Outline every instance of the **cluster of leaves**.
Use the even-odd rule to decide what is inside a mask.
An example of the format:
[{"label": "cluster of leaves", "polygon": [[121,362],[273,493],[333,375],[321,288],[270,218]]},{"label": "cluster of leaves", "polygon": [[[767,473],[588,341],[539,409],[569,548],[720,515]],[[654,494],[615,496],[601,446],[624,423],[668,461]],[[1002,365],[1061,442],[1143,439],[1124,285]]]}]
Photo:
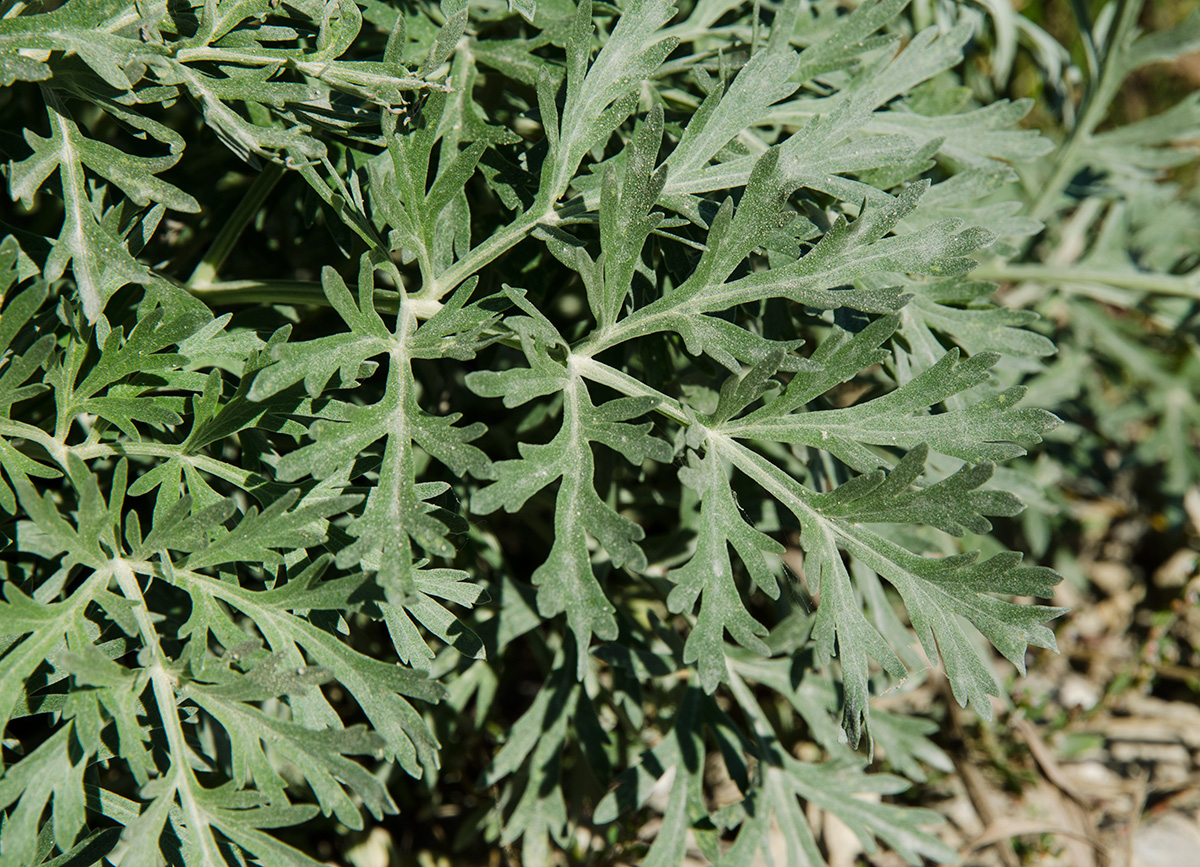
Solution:
[{"label": "cluster of leaves", "polygon": [[[745,864],[785,844],[789,863],[822,863],[804,805],[835,812],[872,848],[878,838],[913,863],[955,855],[927,830],[931,812],[854,797],[903,791],[903,777],[869,772],[857,748],[874,742],[909,780],[945,763],[922,722],[871,710],[870,697],[942,661],[956,698],[987,715],[1000,688],[979,635],[1022,670],[1028,646],[1052,648],[1054,608],[1009,600],[1050,595],[1058,575],[997,546],[988,517],[1014,517],[1037,478],[996,469],[1057,425],[1055,415],[1024,405],[1022,380],[1055,351],[1028,313],[991,304],[996,285],[970,275],[981,250],[1013,255],[1042,227],[1065,181],[1029,216],[1013,169],[1051,151],[1049,140],[1017,127],[1029,100],[978,102],[953,82],[969,39],[989,21],[950,8],[944,25],[912,30],[903,0],[767,2],[632,0],[619,8],[560,0],[391,5],[381,0],[72,0],[59,4],[0,2],[0,117],[10,198],[0,250],[0,504],[5,552],[0,623],[0,857],[12,865],[315,864],[310,840],[287,830],[322,814],[352,829],[469,788],[457,846],[503,848],[533,866],[574,851],[582,828],[617,855],[634,846],[646,803],[665,788],[661,827],[642,863],[677,864],[691,846],[716,863]],[[1092,140],[1165,158],[1174,132],[1095,134],[1095,122],[1067,142],[1073,172],[1104,152]],[[1155,60],[1193,37],[1137,41],[1109,20],[1119,51]],[[705,776],[714,761],[725,767],[741,798],[717,804]],[[813,764],[794,757],[797,740],[815,741],[829,758]]]},{"label": "cluster of leaves", "polygon": [[[976,275],[1015,283],[1011,298],[1043,314],[1040,329],[1053,336],[1060,352],[1043,371],[1030,371],[1031,398],[1051,405],[1068,421],[1036,471],[1042,479],[1060,482],[1083,498],[1110,496],[1136,474],[1140,509],[1161,516],[1161,531],[1178,538],[1186,524],[1182,503],[1184,493],[1200,484],[1200,407],[1193,384],[1200,373],[1200,234],[1200,207],[1193,176],[1200,133],[1200,104],[1194,93],[1166,101],[1166,109],[1130,121],[1120,98],[1129,85],[1166,88],[1163,65],[1200,50],[1200,13],[1180,4],[1169,27],[1147,33],[1144,26],[1155,11],[1169,15],[1173,6],[1128,2],[1103,5],[1093,22],[1077,4],[1077,32],[1065,47],[1029,20],[979,19],[977,34],[1010,43],[1018,56],[1026,51],[1046,82],[1066,95],[1054,112],[1053,134],[1059,139],[1052,159],[1022,167],[1031,214],[1047,224],[1044,232],[1009,261],[987,261]],[[1069,550],[1051,551],[1054,532],[1071,530],[1059,497],[1052,496],[1025,515],[1024,527],[1030,548],[1069,563]],[[1013,86],[1013,65],[994,71],[995,86],[1003,90]],[[1073,67],[1068,46],[1080,57]],[[1025,33],[1010,30],[1018,22]]]}]

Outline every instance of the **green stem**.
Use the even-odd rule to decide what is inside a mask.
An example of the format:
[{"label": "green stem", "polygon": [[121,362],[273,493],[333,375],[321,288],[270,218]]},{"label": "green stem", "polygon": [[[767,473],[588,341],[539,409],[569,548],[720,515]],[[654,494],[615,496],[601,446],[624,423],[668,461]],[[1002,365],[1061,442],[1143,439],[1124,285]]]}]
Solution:
[{"label": "green stem", "polygon": [[[325,306],[330,305],[319,282],[281,279],[271,280],[244,280],[209,282],[202,284],[191,284],[186,287],[193,295],[212,305],[229,305],[259,303]],[[380,295],[394,294],[377,292],[375,298],[380,301]]]},{"label": "green stem", "polygon": [[71,452],[81,459],[87,461],[103,457],[124,456],[145,456],[162,458],[167,460],[176,459],[189,463],[196,468],[248,491],[256,487],[250,483],[258,473],[236,467],[205,455],[184,455],[177,445],[149,442],[120,442],[116,443],[97,443],[66,447],[65,451]]},{"label": "green stem", "polygon": [[[319,283],[311,281],[285,280],[264,280],[214,281],[215,273],[262,200],[252,207],[247,204],[252,197],[253,187],[183,288],[211,304],[273,303],[327,306],[328,302]],[[441,308],[440,300],[468,278],[519,242],[541,223],[560,225],[572,219],[561,215],[552,207],[544,210],[536,203],[529,211],[472,249],[434,280],[425,283],[426,289],[409,296],[408,303],[413,303],[417,319],[429,319]],[[399,310],[399,292],[377,291],[376,299],[379,312],[394,313]],[[370,243],[370,239],[359,229],[359,234]],[[569,205],[563,214],[572,211]],[[221,241],[228,234],[228,242]]]},{"label": "green stem", "polygon": [[145,649],[151,656],[151,663],[148,667],[153,693],[166,736],[171,757],[171,777],[173,786],[180,796],[184,813],[195,843],[199,846],[202,863],[219,863],[212,836],[208,829],[208,821],[194,795],[193,788],[198,786],[189,762],[190,753],[179,718],[174,676],[167,670],[168,660],[161,647],[159,636],[135,574],[130,563],[118,558],[112,562],[113,574],[122,593],[133,605],[133,612]]},{"label": "green stem", "polygon": [[[320,306],[329,306],[329,302],[320,283],[313,281],[281,280],[241,280],[237,281],[221,281],[202,286],[187,287],[192,294],[213,306],[257,303]],[[381,313],[396,314],[401,306],[399,292],[377,289],[374,295],[375,307]],[[442,306],[437,300],[409,296],[405,303],[411,305],[414,315],[419,319],[430,319]]]},{"label": "green stem", "polygon": [[770,746],[776,739],[775,732],[759,704],[737,670],[734,663],[726,658],[727,683],[731,692],[750,722],[762,756],[771,756]]},{"label": "green stem", "polygon": [[536,202],[534,207],[512,223],[469,251],[466,255],[451,266],[429,285],[429,291],[424,290],[416,297],[422,300],[440,300],[466,279],[518,243],[540,223],[558,223],[557,217],[552,207],[541,214]]},{"label": "green stem", "polygon": [[1093,28],[1086,0],[1071,0],[1070,4],[1080,31],[1085,55],[1088,64],[1089,82],[1094,84],[1100,73],[1100,61],[1093,37]]},{"label": "green stem", "polygon": [[201,260],[186,282],[187,288],[207,286],[212,281],[232,251],[247,225],[252,221],[265,200],[284,173],[283,166],[269,161],[246,192],[241,201],[225,223]]},{"label": "green stem", "polygon": [[22,439],[39,444],[65,471],[67,467],[67,460],[66,456],[69,449],[63,442],[45,431],[32,425],[12,419],[0,419],[0,435],[12,439]]},{"label": "green stem", "polygon": [[599,384],[605,385],[627,396],[640,397],[654,397],[659,402],[655,409],[662,415],[682,424],[695,424],[695,419],[689,419],[679,402],[628,374],[609,366],[590,357],[573,354],[570,358],[570,366],[572,370],[583,377]]},{"label": "green stem", "polygon": [[972,278],[998,282],[1016,282],[1029,281],[1050,284],[1096,284],[1138,292],[1200,300],[1200,272],[1185,276],[1142,272],[1128,272],[1051,265],[990,263],[980,266],[972,272]]},{"label": "green stem", "polygon": [[1056,168],[1029,213],[1036,219],[1043,220],[1054,211],[1058,198],[1066,188],[1077,170],[1081,150],[1090,144],[1092,133],[1105,117],[1127,71],[1118,60],[1129,33],[1137,21],[1144,0],[1122,0],[1104,51],[1099,79],[1094,86],[1089,86],[1084,96],[1080,117],[1055,157]]},{"label": "green stem", "polygon": [[246,490],[251,490],[250,480],[257,474],[231,465],[205,455],[183,455],[178,445],[150,442],[86,443],[73,446],[64,443],[38,428],[15,420],[0,419],[0,435],[13,439],[22,439],[36,443],[46,450],[64,470],[68,469],[67,455],[72,454],[85,461],[106,457],[134,455],[186,460],[197,468]]}]

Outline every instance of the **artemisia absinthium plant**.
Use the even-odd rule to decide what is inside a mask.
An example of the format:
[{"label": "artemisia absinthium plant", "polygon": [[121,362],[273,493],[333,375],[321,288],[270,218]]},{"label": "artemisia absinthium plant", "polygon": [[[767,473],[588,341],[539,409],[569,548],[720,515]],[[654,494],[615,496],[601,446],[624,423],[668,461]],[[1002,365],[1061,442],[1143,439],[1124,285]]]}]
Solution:
[{"label": "artemisia absinthium plant", "polygon": [[[970,277],[979,250],[1011,250],[1039,228],[1014,198],[1014,166],[1047,154],[1050,142],[1018,127],[1027,102],[974,103],[954,82],[972,26],[911,29],[903,0],[672,4],[670,0],[389,3],[378,0],[6,0],[0,4],[0,104],[9,196],[0,254],[0,496],[5,544],[0,630],[0,724],[4,725],[0,857],[5,865],[314,865],[325,857],[313,842],[372,820],[410,830],[430,804],[463,809],[456,846],[538,865],[595,854],[677,865],[690,847],[714,862],[744,866],[782,844],[789,864],[823,863],[803,809],[813,803],[913,862],[954,860],[927,811],[856,796],[902,792],[903,777],[864,771],[869,742],[911,779],[944,762],[924,721],[870,710],[870,697],[941,661],[956,698],[986,715],[999,688],[980,635],[1020,669],[1029,645],[1053,649],[1052,608],[1011,599],[1048,596],[1058,577],[989,539],[989,516],[1015,516],[1022,504],[992,473],[1057,423],[1050,412],[1022,405],[1018,379],[1054,350],[1025,313],[989,304],[995,285]],[[739,796],[718,804],[705,775],[719,765]],[[662,820],[651,843],[637,842],[649,801]],[[826,761],[796,759],[798,740],[818,743]]]}]

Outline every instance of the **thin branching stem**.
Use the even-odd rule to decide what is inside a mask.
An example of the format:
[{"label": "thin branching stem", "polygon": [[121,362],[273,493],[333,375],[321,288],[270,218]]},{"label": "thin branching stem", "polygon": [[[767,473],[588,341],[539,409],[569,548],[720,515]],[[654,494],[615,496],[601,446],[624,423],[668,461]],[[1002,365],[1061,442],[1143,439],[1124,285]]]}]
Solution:
[{"label": "thin branching stem", "polygon": [[1200,274],[1174,275],[1157,272],[1125,272],[1113,269],[1100,269],[1081,267],[993,262],[982,265],[972,273],[978,279],[1000,282],[1030,282],[1086,289],[1088,285],[1110,287],[1131,292],[1130,302],[1133,303],[1138,295],[1147,294],[1200,300]]},{"label": "thin branching stem", "polygon": [[245,229],[255,217],[284,173],[283,165],[268,161],[249,187],[233,212],[223,224],[217,235],[185,283],[190,290],[202,289],[209,286],[215,279],[225,261],[233,250]]},{"label": "thin branching stem", "polygon": [[1089,85],[1084,95],[1082,108],[1078,120],[1057,152],[1053,161],[1055,168],[1030,210],[1031,217],[1044,221],[1058,206],[1058,200],[1080,168],[1080,156],[1086,151],[1093,133],[1107,115],[1109,107],[1128,71],[1122,62],[1121,55],[1136,23],[1144,0],[1121,0],[1099,64],[1099,75]]}]

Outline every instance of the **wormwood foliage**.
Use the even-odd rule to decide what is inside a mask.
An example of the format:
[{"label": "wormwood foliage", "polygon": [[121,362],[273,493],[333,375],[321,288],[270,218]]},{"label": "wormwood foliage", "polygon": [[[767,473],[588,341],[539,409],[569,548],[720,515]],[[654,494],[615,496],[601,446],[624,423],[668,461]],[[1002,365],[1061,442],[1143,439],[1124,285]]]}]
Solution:
[{"label": "wormwood foliage", "polygon": [[[1029,101],[975,103],[954,78],[978,20],[912,29],[903,0],[833,3],[633,0],[617,5],[562,0],[391,4],[380,0],[68,0],[64,3],[0,2],[0,114],[9,198],[0,245],[0,528],[5,546],[0,624],[0,857],[5,865],[319,864],[364,816],[418,833],[429,809],[466,809],[453,842],[475,864],[494,848],[528,866],[585,858],[582,846],[649,865],[678,864],[690,848],[717,864],[824,863],[804,810],[811,803],[842,818],[869,849],[885,844],[910,862],[954,860],[927,811],[857,796],[896,794],[946,762],[922,721],[871,710],[871,697],[941,665],[959,702],[987,715],[1000,688],[987,643],[1022,671],[1029,646],[1054,649],[1054,608],[1013,598],[1049,596],[1059,576],[1000,546],[988,518],[1016,516],[1024,507],[995,465],[1021,456],[1059,421],[1023,400],[1022,378],[1055,350],[1027,312],[992,305],[993,284],[970,274],[985,249],[1011,255],[1042,226],[1016,199],[1016,169],[1052,149],[1039,133],[1018,128]],[[1071,157],[1159,166],[1170,131],[1133,127]],[[1126,67],[1187,46],[1188,34],[1127,51]],[[737,795],[716,799],[708,770],[726,772]],[[873,742],[898,774],[866,772]],[[653,810],[663,823],[648,845],[637,834]],[[800,739],[820,745],[822,762],[796,758]],[[1194,122],[1194,99],[1171,122]]]}]

